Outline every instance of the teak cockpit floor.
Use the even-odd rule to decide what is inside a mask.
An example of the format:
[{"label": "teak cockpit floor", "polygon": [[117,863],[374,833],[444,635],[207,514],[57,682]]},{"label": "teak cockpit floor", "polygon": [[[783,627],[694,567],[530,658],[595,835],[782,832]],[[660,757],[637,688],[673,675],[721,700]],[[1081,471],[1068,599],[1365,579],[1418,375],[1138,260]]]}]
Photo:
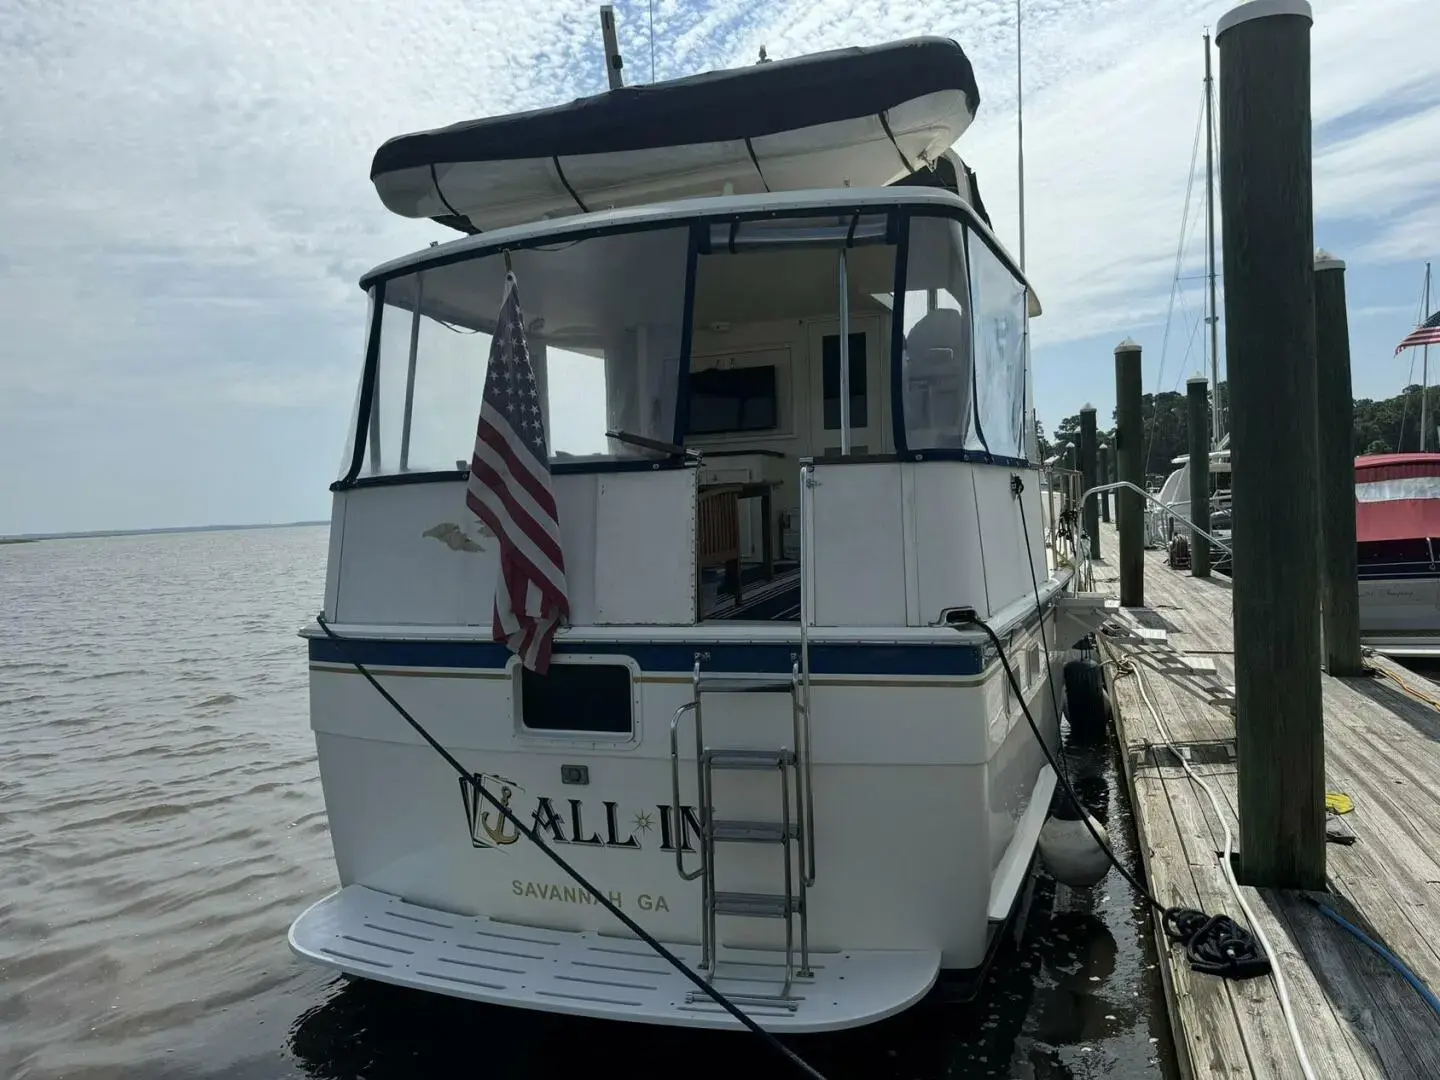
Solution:
[{"label": "teak cockpit floor", "polygon": [[[1440,713],[1383,678],[1324,678],[1326,791],[1350,797],[1353,811],[1328,817],[1328,905],[1402,960],[1433,990],[1440,991]],[[1401,974],[1296,893],[1246,887],[1246,897],[1279,955],[1301,1036],[1317,1076],[1401,1080],[1440,1077],[1440,1021]],[[1126,609],[1142,626],[1166,630],[1166,641],[1101,643],[1108,660],[1128,652],[1175,742],[1193,747],[1192,765],[1221,794],[1232,831],[1237,831],[1231,582],[1222,575],[1200,580],[1166,566],[1162,551],[1145,552],[1145,608]],[[1243,918],[1226,886],[1218,860],[1224,837],[1209,801],[1166,749],[1131,674],[1111,680],[1117,730],[1149,885],[1160,901]],[[1231,981],[1195,973],[1157,927],[1168,1003],[1183,1076],[1201,1078],[1300,1077],[1271,978]],[[1118,543],[1114,526],[1102,526],[1102,550],[1110,561],[1095,564],[1096,589],[1116,593]],[[1380,656],[1369,662],[1440,698],[1440,687]]]}]

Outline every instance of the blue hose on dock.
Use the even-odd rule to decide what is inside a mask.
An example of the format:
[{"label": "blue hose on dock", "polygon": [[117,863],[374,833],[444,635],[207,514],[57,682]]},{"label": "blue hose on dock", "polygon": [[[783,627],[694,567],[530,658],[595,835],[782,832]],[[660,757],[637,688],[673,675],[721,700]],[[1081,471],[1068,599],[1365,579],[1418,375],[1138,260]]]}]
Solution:
[{"label": "blue hose on dock", "polygon": [[1309,896],[1302,897],[1316,907],[1324,914],[1370,948],[1393,966],[1420,995],[1436,1015],[1440,1018],[1440,998],[1423,983],[1415,973],[1390,951],[1374,940],[1327,905]]}]

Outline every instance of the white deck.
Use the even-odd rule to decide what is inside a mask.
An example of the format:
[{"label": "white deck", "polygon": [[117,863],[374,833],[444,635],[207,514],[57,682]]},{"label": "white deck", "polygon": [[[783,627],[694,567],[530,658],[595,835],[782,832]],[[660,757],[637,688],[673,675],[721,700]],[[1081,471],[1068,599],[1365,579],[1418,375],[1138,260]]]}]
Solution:
[{"label": "white deck", "polygon": [[[568,1014],[660,1024],[739,1030],[739,1024],[644,943],[629,938],[548,930],[433,910],[354,884],[329,895],[305,911],[290,928],[289,945],[300,957],[353,975],[472,1000]],[[864,1025],[900,1012],[923,998],[938,977],[939,951],[866,951],[811,953],[814,979],[796,980],[786,1001],[758,1000],[778,994],[783,982],[783,955],[772,952],[726,950],[713,985],[769,1031],[824,1032]],[[693,967],[699,960],[699,947],[666,943],[666,948]]]}]

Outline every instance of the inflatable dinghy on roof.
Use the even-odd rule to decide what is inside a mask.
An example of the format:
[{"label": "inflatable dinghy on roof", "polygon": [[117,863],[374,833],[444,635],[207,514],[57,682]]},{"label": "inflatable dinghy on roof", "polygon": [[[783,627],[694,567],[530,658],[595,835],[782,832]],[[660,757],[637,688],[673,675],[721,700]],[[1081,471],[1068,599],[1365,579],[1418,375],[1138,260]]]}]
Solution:
[{"label": "inflatable dinghy on roof", "polygon": [[470,233],[564,215],[693,197],[817,188],[883,186],[932,168],[972,121],[980,101],[972,67],[959,44],[946,38],[922,37],[871,47],[848,48],[640,86],[617,88],[561,106],[466,122],[389,139],[376,151],[370,175],[384,206],[403,217],[432,218]]}]

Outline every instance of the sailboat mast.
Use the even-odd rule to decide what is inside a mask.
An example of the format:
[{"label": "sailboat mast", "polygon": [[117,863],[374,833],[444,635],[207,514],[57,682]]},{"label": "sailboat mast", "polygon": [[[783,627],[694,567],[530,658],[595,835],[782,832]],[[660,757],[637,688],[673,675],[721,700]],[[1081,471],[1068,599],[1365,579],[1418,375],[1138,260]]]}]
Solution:
[{"label": "sailboat mast", "polygon": [[[1420,452],[1425,452],[1427,440],[1428,418],[1428,343],[1422,348],[1422,384],[1421,409]],[[1427,262],[1425,276],[1421,318],[1422,322],[1430,316],[1431,263]]]},{"label": "sailboat mast", "polygon": [[[1021,0],[1015,0],[1017,57],[1016,62],[1017,123],[1017,173],[1019,236],[1018,253],[1022,275],[1026,268],[1025,217],[1023,139],[1023,68],[1021,12]],[[1027,291],[1024,330],[1025,368],[1026,376],[1025,392],[1027,405],[1023,417],[1026,427],[1026,446],[1037,460],[1039,452],[1038,416],[1034,398],[1034,385],[1031,346],[1028,330],[1029,308],[1029,296]]]},{"label": "sailboat mast", "polygon": [[1209,328],[1212,401],[1211,417],[1212,427],[1212,446],[1218,446],[1222,435],[1221,409],[1218,374],[1218,320],[1216,294],[1214,204],[1214,160],[1213,79],[1211,65],[1211,39],[1208,28],[1204,35],[1205,66],[1207,232],[1207,240]]}]

